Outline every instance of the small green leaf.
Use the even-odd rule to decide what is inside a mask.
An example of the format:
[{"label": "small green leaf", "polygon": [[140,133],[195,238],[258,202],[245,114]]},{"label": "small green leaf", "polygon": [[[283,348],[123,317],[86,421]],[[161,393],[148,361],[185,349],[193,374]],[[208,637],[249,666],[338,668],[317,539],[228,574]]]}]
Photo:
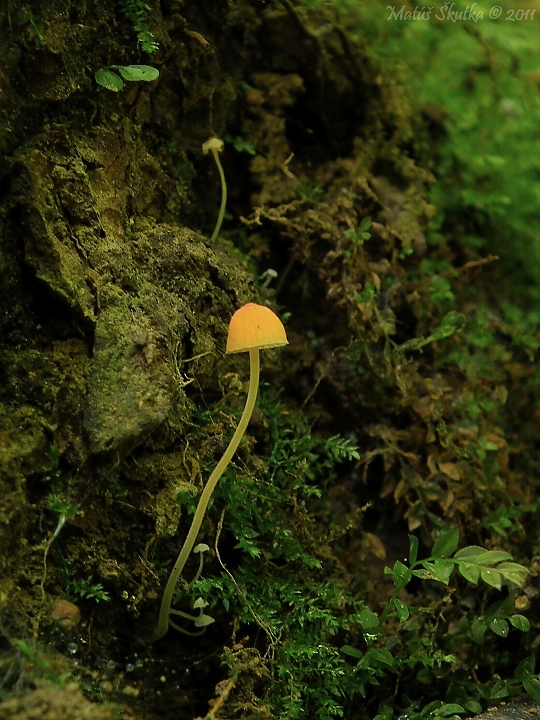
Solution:
[{"label": "small green leaf", "polygon": [[422,668],[417,674],[416,679],[423,684],[430,685],[433,681],[433,675],[432,671],[428,668]]},{"label": "small green leaf", "polygon": [[509,695],[510,691],[507,680],[498,680],[495,684],[491,690],[489,696],[490,699],[495,700],[503,699]]},{"label": "small green leaf", "polygon": [[433,563],[426,561],[421,561],[425,569],[414,570],[412,574],[425,580],[433,580],[447,584],[454,568],[454,563],[438,557]]},{"label": "small green leaf", "polygon": [[487,626],[485,622],[479,619],[475,619],[472,623],[471,627],[471,631],[472,639],[479,644],[482,644],[484,640],[484,636],[487,629]]},{"label": "small green leaf", "polygon": [[374,285],[368,280],[365,284],[364,288],[364,292],[360,294],[355,294],[355,301],[360,304],[366,303],[374,297],[375,297],[376,293]]},{"label": "small green leaf", "polygon": [[534,675],[535,665],[536,661],[534,655],[532,655],[520,662],[515,671],[514,675],[515,679],[522,680],[530,676]]},{"label": "small green leaf", "polygon": [[503,619],[497,619],[490,621],[490,627],[493,632],[498,635],[502,637],[507,637],[509,630],[509,626],[507,621]]},{"label": "small green leaf", "polygon": [[361,358],[365,350],[366,344],[365,340],[353,340],[347,348],[345,352],[347,359],[354,361],[359,361]]},{"label": "small green leaf", "polygon": [[502,551],[490,551],[474,546],[472,546],[457,552],[454,556],[455,559],[461,559],[466,558],[469,562],[473,562],[485,566],[489,566],[503,561],[512,559],[509,553]]},{"label": "small green leaf", "polygon": [[448,585],[450,577],[455,567],[453,561],[446,560],[443,558],[437,558],[433,564],[435,576],[438,581]]},{"label": "small green leaf", "polygon": [[400,621],[403,622],[409,618],[410,613],[409,609],[406,604],[397,598],[394,598],[393,602],[396,608]]},{"label": "small green leaf", "polygon": [[360,225],[359,228],[359,232],[362,233],[366,233],[371,227],[372,222],[370,217],[367,217],[362,220]]},{"label": "small green leaf", "polygon": [[379,619],[377,615],[373,612],[367,608],[361,611],[359,618],[360,623],[365,630],[372,630],[379,625]]},{"label": "small green leaf", "polygon": [[449,337],[456,332],[460,332],[463,328],[465,324],[465,317],[458,312],[452,311],[447,313],[441,322],[440,326],[436,328],[428,339],[431,341]]},{"label": "small green leaf", "polygon": [[501,574],[496,570],[489,568],[482,567],[480,571],[481,578],[489,585],[499,590],[500,590],[502,585],[502,581]]},{"label": "small green leaf", "polygon": [[509,619],[510,623],[517,629],[523,632],[528,632],[530,629],[530,623],[528,619],[524,616],[520,614],[514,614]]},{"label": "small green leaf", "polygon": [[128,81],[153,81],[159,77],[159,72],[155,67],[144,65],[114,65],[110,68],[116,69],[123,78]]},{"label": "small green leaf", "polygon": [[502,562],[498,567],[499,570],[502,571],[519,572],[527,574],[529,573],[529,570],[524,566],[517,563],[511,562]]},{"label": "small green leaf", "polygon": [[453,715],[457,713],[462,713],[466,711],[461,705],[453,703],[449,704],[445,704],[436,711],[436,715],[442,717],[447,717]]},{"label": "small green leaf", "polygon": [[412,567],[415,564],[417,559],[419,542],[417,537],[413,536],[414,535],[409,535],[409,562]]},{"label": "small green leaf", "polygon": [[340,652],[355,658],[360,659],[364,657],[364,653],[358,649],[349,645],[345,645],[340,648]]},{"label": "small green leaf", "polygon": [[471,563],[461,562],[458,565],[459,572],[465,579],[474,584],[477,584],[480,576],[480,570],[479,566]]},{"label": "small green leaf", "polygon": [[532,698],[538,702],[540,702],[540,679],[537,675],[533,677],[528,677],[523,680],[523,686],[525,690]]},{"label": "small green leaf", "polygon": [[520,587],[524,584],[526,577],[529,572],[528,569],[521,565],[511,562],[504,562],[497,566],[497,569],[506,580]]},{"label": "small green leaf", "polygon": [[389,574],[393,576],[393,581],[396,588],[400,589],[406,586],[411,579],[413,572],[400,561],[396,561],[394,564],[393,569],[386,567],[384,569],[384,574]]},{"label": "small green leaf", "polygon": [[107,69],[100,69],[95,72],[94,76],[97,83],[105,88],[114,92],[118,92],[122,90],[124,86],[120,77],[113,72]]},{"label": "small green leaf", "polygon": [[478,714],[482,712],[482,707],[479,702],[472,700],[468,700],[465,704],[466,709],[471,713]]},{"label": "small green leaf", "polygon": [[514,584],[518,587],[522,587],[525,581],[524,575],[516,573],[517,574],[507,573],[501,573],[507,582],[510,582]]},{"label": "small green leaf", "polygon": [[455,551],[459,542],[459,532],[457,528],[452,528],[443,528],[440,533],[432,549],[431,557],[436,558],[443,558],[447,557]]},{"label": "small green leaf", "polygon": [[491,566],[495,564],[499,563],[505,560],[511,560],[512,558],[510,554],[506,552],[502,551],[483,551],[485,552],[474,560],[479,564],[486,566]]},{"label": "small green leaf", "polygon": [[378,713],[373,720],[392,720],[393,716],[393,711],[391,707],[381,702],[378,707]]},{"label": "small green leaf", "polygon": [[468,559],[479,554],[486,552],[484,548],[477,546],[468,546],[463,548],[455,553],[454,558],[459,559],[467,558]]},{"label": "small green leaf", "polygon": [[368,655],[377,661],[386,665],[391,666],[394,664],[394,659],[391,653],[387,649],[383,648],[374,648],[366,653],[366,659]]}]

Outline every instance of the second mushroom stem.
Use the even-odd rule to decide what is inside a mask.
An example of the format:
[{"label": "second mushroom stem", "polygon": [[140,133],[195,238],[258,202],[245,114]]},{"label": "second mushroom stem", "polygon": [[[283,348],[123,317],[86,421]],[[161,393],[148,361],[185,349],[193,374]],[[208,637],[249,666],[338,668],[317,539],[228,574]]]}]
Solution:
[{"label": "second mushroom stem", "polygon": [[220,209],[214,230],[211,237],[211,242],[214,242],[218,236],[223,221],[227,199],[227,189],[224,172],[217,150],[213,149],[212,151],[218,170],[220,176],[222,193]]},{"label": "second mushroom stem", "polygon": [[162,600],[158,623],[154,636],[154,640],[158,640],[166,634],[169,625],[172,597],[181,574],[197,538],[210,499],[215,488],[237,449],[249,423],[255,406],[258,390],[260,367],[259,348],[249,350],[250,362],[250,377],[248,394],[245,407],[239,423],[225,452],[211,474],[202,492],[188,533],[168,580]]}]

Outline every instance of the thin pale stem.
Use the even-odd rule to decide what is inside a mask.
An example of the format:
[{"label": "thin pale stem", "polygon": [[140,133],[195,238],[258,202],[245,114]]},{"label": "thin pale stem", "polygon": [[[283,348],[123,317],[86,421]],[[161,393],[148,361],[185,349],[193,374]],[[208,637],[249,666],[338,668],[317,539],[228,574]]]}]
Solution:
[{"label": "thin pale stem", "polygon": [[223,168],[220,161],[218,151],[215,149],[211,149],[212,153],[214,157],[219,173],[221,181],[222,195],[220,208],[217,220],[210,242],[214,242],[220,231],[225,211],[227,199],[227,188]]},{"label": "thin pale stem", "polygon": [[250,350],[250,380],[248,394],[245,407],[239,423],[231,440],[225,452],[213,471],[202,492],[187,536],[169,577],[162,600],[158,623],[154,636],[154,640],[158,640],[166,634],[170,622],[171,602],[179,578],[196,541],[209,501],[218,482],[234,455],[245,432],[252,415],[256,402],[259,380],[260,361],[258,348]]}]

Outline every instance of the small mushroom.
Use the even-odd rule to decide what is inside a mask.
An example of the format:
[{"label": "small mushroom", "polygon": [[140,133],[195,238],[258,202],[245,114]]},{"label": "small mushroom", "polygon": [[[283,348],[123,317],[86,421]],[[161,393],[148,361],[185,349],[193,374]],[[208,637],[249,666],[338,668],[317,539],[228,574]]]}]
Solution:
[{"label": "small mushroom", "polygon": [[222,193],[220,208],[215,227],[210,240],[212,243],[217,237],[221,228],[221,227],[224,216],[227,198],[227,189],[225,177],[218,153],[222,151],[224,146],[223,140],[215,137],[210,137],[202,146],[203,153],[206,154],[210,151],[214,158],[220,177]]},{"label": "small mushroom", "polygon": [[193,548],[193,553],[199,554],[199,567],[193,579],[190,584],[193,584],[200,576],[202,572],[204,561],[204,553],[209,551],[210,549],[208,545],[204,543],[200,543]]},{"label": "small mushroom", "polygon": [[249,302],[235,312],[230,322],[226,349],[226,353],[236,353],[249,351],[250,361],[250,379],[247,400],[241,419],[225,452],[213,471],[201,495],[187,536],[168,580],[162,600],[158,623],[153,640],[158,640],[166,634],[170,623],[170,613],[184,615],[178,611],[171,610],[171,601],[179,578],[195,543],[210,499],[217,484],[237,449],[246,430],[254,409],[258,391],[260,364],[259,349],[279,347],[288,344],[285,328],[278,317],[270,308]]}]

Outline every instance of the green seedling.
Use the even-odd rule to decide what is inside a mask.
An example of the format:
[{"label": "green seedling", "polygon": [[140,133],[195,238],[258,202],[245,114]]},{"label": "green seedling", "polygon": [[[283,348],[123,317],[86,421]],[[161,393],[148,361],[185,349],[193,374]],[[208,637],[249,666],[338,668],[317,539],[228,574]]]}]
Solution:
[{"label": "green seedling", "polygon": [[253,156],[257,155],[255,147],[254,148],[253,144],[239,136],[233,138],[230,136],[225,136],[224,139],[227,142],[231,143],[236,151],[240,153],[246,153]]},{"label": "green seedling", "polygon": [[99,69],[95,72],[94,76],[97,83],[103,87],[111,91],[116,92],[123,90],[124,86],[122,78],[127,81],[132,82],[142,81],[149,82],[156,80],[159,76],[159,72],[156,68],[146,65],[113,65],[108,67]]}]

